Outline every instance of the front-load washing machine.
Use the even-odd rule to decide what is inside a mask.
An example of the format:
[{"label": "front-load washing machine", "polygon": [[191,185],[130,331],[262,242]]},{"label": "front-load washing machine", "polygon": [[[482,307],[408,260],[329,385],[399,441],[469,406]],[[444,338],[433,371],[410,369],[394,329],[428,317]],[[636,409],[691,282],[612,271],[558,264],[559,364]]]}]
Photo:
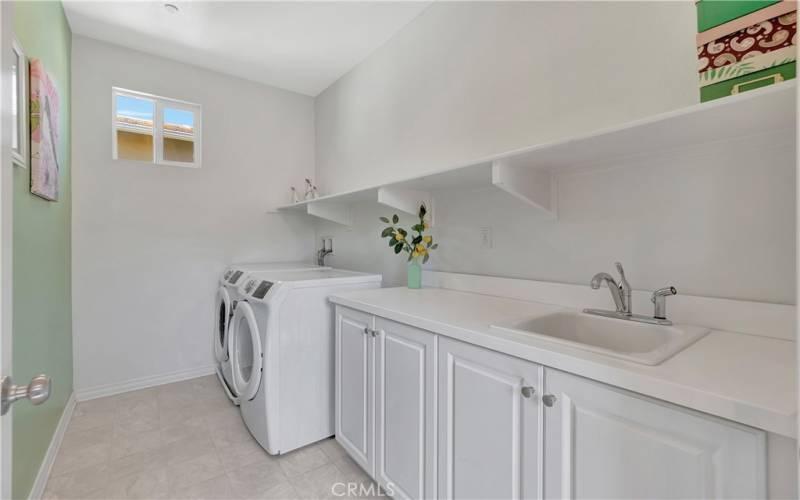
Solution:
[{"label": "front-load washing machine", "polygon": [[334,435],[334,310],[328,299],[331,294],[342,291],[381,287],[381,276],[336,269],[309,271],[252,273],[240,290],[240,298],[231,322],[229,347],[233,384],[239,396],[240,407],[244,422],[259,444],[271,454],[281,454]]},{"label": "front-load washing machine", "polygon": [[249,273],[256,272],[283,270],[284,271],[298,270],[331,269],[327,267],[321,267],[309,262],[272,262],[268,263],[256,263],[232,264],[221,276],[216,295],[214,310],[214,332],[213,336],[214,354],[217,365],[217,375],[227,395],[237,405],[238,401],[232,389],[232,382],[230,374],[230,366],[228,354],[228,329],[238,296],[238,289],[246,280]]}]

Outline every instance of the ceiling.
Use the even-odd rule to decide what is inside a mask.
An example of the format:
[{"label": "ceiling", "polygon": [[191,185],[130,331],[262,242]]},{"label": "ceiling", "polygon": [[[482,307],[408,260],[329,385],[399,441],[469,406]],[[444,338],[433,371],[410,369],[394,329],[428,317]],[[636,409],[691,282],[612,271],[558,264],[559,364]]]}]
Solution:
[{"label": "ceiling", "polygon": [[169,13],[162,1],[125,1],[103,2],[66,0],[64,6],[73,33],[113,43],[134,49],[312,96],[316,96],[389,39],[429,5],[431,1],[303,2],[171,1],[180,9],[176,14]]}]

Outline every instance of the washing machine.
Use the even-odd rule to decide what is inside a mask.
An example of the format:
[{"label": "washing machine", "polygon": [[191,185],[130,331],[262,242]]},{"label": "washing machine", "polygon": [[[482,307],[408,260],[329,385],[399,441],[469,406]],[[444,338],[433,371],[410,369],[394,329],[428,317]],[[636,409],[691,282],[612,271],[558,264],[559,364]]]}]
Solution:
[{"label": "washing machine", "polygon": [[228,267],[221,277],[216,294],[214,310],[214,331],[213,336],[214,354],[217,365],[217,375],[227,395],[237,405],[238,400],[232,389],[228,351],[228,328],[238,296],[238,289],[246,280],[249,273],[256,272],[283,270],[284,271],[298,270],[331,269],[308,262],[269,262],[267,263],[250,263],[234,264]]},{"label": "washing machine", "polygon": [[328,298],[336,292],[381,287],[381,276],[336,269],[305,271],[252,273],[239,291],[240,298],[231,321],[228,343],[233,385],[238,394],[242,417],[251,433],[262,447],[270,454],[282,454],[334,435],[334,309]]}]

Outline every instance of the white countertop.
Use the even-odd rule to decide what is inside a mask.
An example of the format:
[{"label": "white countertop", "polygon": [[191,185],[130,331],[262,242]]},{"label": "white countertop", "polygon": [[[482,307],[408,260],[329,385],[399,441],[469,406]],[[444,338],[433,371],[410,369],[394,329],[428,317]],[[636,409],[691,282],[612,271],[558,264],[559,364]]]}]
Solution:
[{"label": "white countertop", "polygon": [[575,348],[559,345],[527,335],[490,330],[490,325],[510,319],[537,316],[568,308],[540,303],[437,288],[413,290],[404,287],[365,290],[337,294],[331,297],[332,302],[551,367],[785,436],[796,437],[797,414],[795,342],[738,333],[712,330],[708,335],[658,366],[646,366]]}]

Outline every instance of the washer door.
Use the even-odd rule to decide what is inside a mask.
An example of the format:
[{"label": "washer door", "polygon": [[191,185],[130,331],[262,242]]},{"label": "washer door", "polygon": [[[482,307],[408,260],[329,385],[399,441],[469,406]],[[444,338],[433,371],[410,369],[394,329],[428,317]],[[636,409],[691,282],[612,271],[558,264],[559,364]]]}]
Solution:
[{"label": "washer door", "polygon": [[228,290],[224,287],[220,287],[217,291],[215,305],[214,338],[214,353],[216,359],[220,364],[228,360],[228,338],[232,304]]},{"label": "washer door", "polygon": [[250,304],[244,301],[239,301],[234,314],[229,332],[229,353],[231,364],[234,389],[238,396],[247,400],[254,398],[261,382],[262,368],[262,348],[259,330],[253,310]]}]

